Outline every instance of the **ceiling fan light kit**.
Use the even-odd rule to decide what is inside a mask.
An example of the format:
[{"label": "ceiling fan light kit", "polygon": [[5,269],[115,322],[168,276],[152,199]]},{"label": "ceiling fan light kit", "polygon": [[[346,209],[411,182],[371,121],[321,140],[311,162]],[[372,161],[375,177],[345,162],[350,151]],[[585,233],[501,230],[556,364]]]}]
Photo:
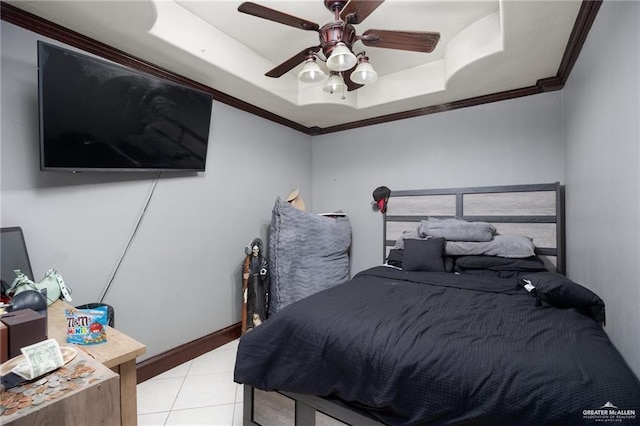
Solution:
[{"label": "ceiling fan light kit", "polygon": [[346,87],[344,80],[338,72],[331,72],[331,74],[327,80],[323,87],[323,91],[326,93],[333,94],[337,92],[344,94]]},{"label": "ceiling fan light kit", "polygon": [[[324,6],[334,14],[335,20],[321,26],[315,23],[251,2],[242,3],[238,8],[240,12],[307,31],[316,31],[319,35],[320,45],[306,48],[265,74],[270,77],[277,78],[290,71],[304,61],[304,65],[298,75],[299,82],[312,83],[321,81],[327,76],[315,61],[318,57],[325,62],[331,73],[323,86],[323,91],[331,94],[338,92],[352,91],[377,80],[378,75],[369,62],[369,58],[362,51],[354,55],[353,46],[358,41],[366,46],[428,53],[432,52],[439,40],[441,34],[432,32],[375,30],[369,29],[359,36],[353,25],[360,23],[385,1],[383,0],[324,0]],[[323,56],[318,56],[318,51],[322,51]]]},{"label": "ceiling fan light kit", "polygon": [[363,54],[359,56],[358,60],[358,64],[354,71],[351,73],[350,78],[353,82],[359,84],[364,85],[372,83],[376,81],[378,77],[377,73],[369,62],[368,60],[369,58]]},{"label": "ceiling fan light kit", "polygon": [[343,42],[338,42],[326,62],[328,68],[332,71],[346,71],[350,69],[356,65],[357,59],[355,55],[351,51]]},{"label": "ceiling fan light kit", "polygon": [[299,81],[306,83],[316,83],[321,81],[325,79],[326,75],[320,67],[316,62],[315,56],[312,56],[306,60],[304,65],[298,76]]}]

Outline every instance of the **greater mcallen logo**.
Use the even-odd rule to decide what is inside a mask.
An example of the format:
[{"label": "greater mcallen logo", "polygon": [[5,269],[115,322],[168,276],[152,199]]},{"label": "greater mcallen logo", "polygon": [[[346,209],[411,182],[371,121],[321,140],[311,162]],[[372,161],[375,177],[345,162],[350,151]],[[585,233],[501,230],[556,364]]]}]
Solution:
[{"label": "greater mcallen logo", "polygon": [[620,409],[608,400],[604,405],[597,409],[583,410],[583,418],[586,420],[593,420],[599,422],[621,422],[625,420],[629,420],[636,419],[636,410]]}]

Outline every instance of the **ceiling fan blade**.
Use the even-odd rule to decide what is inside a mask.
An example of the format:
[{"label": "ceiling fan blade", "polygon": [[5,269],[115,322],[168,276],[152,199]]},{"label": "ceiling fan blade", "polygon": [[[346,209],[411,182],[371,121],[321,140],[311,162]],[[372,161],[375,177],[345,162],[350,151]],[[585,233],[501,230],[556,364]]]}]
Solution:
[{"label": "ceiling fan blade", "polygon": [[436,32],[390,31],[386,30],[371,29],[364,32],[360,39],[365,46],[413,51],[428,53],[432,52],[436,46],[440,38],[440,33]]},{"label": "ceiling fan blade", "polygon": [[310,53],[314,53],[318,51],[322,46],[313,46],[315,47],[310,47],[303,50],[281,64],[264,74],[269,77],[276,78],[280,77],[304,61]]},{"label": "ceiling fan blade", "polygon": [[238,7],[238,11],[244,13],[272,21],[304,30],[317,31],[319,30],[319,25],[310,21],[280,12],[252,2],[244,2]]},{"label": "ceiling fan blade", "polygon": [[384,0],[350,0],[340,13],[341,19],[349,24],[358,24],[365,20],[368,16],[384,2]]},{"label": "ceiling fan blade", "polygon": [[353,82],[350,78],[351,74],[355,70],[356,66],[355,66],[350,69],[342,73],[342,76],[346,86],[347,86],[347,91],[352,91],[360,88],[364,86],[364,85]]}]

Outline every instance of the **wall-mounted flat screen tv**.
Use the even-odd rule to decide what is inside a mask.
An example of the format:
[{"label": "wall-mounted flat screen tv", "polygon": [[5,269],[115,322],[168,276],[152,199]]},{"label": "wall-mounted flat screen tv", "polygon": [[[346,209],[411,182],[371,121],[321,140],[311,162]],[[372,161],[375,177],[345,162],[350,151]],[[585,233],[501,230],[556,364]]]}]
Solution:
[{"label": "wall-mounted flat screen tv", "polygon": [[44,171],[204,171],[205,167],[213,100],[211,94],[90,56],[43,42],[38,42],[38,72],[40,139],[40,168]]}]

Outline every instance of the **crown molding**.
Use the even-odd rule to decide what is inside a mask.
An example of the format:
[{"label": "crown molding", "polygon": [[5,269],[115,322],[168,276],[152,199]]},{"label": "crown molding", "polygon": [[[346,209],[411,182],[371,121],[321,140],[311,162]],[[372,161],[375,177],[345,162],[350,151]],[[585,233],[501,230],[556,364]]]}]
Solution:
[{"label": "crown molding", "polygon": [[194,81],[119,50],[15,7],[4,2],[0,2],[1,10],[1,19],[29,30],[129,67],[210,93],[214,100],[312,136],[320,135],[427,115],[522,97],[547,92],[561,90],[564,86],[575,63],[599,10],[603,0],[583,0],[559,67],[557,74],[537,81],[533,86],[500,92],[411,110],[323,128],[304,126],[238,99],[218,90]]}]

